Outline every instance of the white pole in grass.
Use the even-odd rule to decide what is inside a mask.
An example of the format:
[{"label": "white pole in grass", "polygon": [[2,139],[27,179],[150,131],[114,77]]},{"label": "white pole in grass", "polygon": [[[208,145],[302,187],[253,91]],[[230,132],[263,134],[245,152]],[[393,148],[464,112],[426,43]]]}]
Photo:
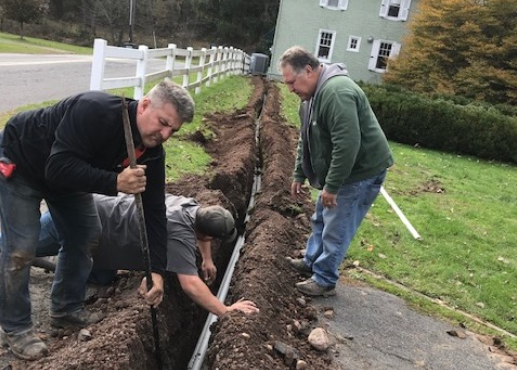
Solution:
[{"label": "white pole in grass", "polygon": [[407,228],[411,233],[415,239],[420,240],[422,240],[421,236],[418,233],[411,224],[394,201],[382,186],[380,190],[381,193],[396,213]]}]

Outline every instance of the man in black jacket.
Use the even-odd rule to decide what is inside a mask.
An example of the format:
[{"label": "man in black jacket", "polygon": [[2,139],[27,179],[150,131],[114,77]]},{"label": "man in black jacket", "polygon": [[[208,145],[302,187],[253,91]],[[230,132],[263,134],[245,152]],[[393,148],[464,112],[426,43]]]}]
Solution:
[{"label": "man in black jacket", "polygon": [[56,327],[73,326],[82,327],[102,320],[103,316],[84,309],[86,282],[92,267],[91,255],[97,246],[101,231],[101,225],[91,193],[115,195],[119,192],[131,194],[142,193],[146,226],[150,249],[153,289],[145,293],[146,302],[156,307],[163,298],[163,280],[161,276],[166,267],[165,154],[162,143],[193,118],[194,103],[188,92],[171,81],[165,80],[156,85],[148,94],[138,101],[128,99],[128,111],[138,163],[137,168],[129,169],[122,116],[122,99],[104,92],[92,91],[72,96],[46,108],[19,113],[9,120],[0,135],[0,210],[2,234],[2,245],[0,259],[0,338],[4,346],[9,346],[15,355],[23,359],[33,360],[49,354],[47,347],[34,332],[31,316],[31,306],[28,286],[30,266],[35,255],[40,229],[40,201],[45,199],[57,228],[64,239],[52,287],[50,308],[51,324]]}]

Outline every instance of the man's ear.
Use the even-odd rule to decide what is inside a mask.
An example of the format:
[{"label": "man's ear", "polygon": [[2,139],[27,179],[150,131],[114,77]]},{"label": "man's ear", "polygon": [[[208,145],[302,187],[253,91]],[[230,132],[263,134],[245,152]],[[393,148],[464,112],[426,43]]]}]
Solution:
[{"label": "man's ear", "polygon": [[305,72],[306,70],[307,75],[309,78],[313,76],[314,75],[314,71],[312,67],[310,65],[306,65],[305,68]]},{"label": "man's ear", "polygon": [[140,100],[138,106],[138,113],[143,113],[145,110],[149,108],[151,103],[150,99],[146,96],[145,96],[141,99]]}]

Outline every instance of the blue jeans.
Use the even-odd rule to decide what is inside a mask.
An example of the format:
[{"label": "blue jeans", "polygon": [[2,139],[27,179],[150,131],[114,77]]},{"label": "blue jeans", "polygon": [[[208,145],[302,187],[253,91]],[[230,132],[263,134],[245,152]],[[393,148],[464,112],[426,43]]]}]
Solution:
[{"label": "blue jeans", "polygon": [[0,176],[0,212],[2,236],[2,244],[0,256],[0,325],[5,332],[16,334],[32,327],[29,287],[30,268],[32,261],[36,254],[40,231],[40,200],[45,199],[54,219],[57,229],[65,242],[60,250],[51,292],[50,314],[57,317],[83,308],[86,289],[86,281],[92,267],[91,256],[98,243],[101,233],[101,226],[95,205],[91,194],[74,192],[58,196],[44,192],[35,188],[15,171],[14,175],[9,180]]},{"label": "blue jeans", "polygon": [[[41,215],[40,221],[41,227],[36,255],[38,257],[44,257],[57,255],[64,242],[56,228],[51,215],[50,212],[46,212]],[[117,270],[105,269],[99,269],[93,268],[88,278],[88,283],[95,284],[102,284],[104,285],[113,282],[117,274]],[[109,247],[108,245],[103,247]]]},{"label": "blue jeans", "polygon": [[312,233],[307,242],[307,249],[304,261],[313,271],[312,279],[322,286],[335,286],[339,278],[339,268],[346,255],[351,242],[363,220],[379,192],[386,175],[386,169],[376,176],[350,184],[345,184],[340,187],[337,194],[337,206],[331,209],[323,207],[320,194],[317,199],[314,213],[311,219]]}]

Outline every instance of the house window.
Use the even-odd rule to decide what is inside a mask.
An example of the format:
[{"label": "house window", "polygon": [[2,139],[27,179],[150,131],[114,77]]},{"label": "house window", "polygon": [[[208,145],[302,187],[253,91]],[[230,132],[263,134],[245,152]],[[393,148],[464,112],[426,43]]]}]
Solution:
[{"label": "house window", "polygon": [[400,21],[406,21],[408,17],[410,5],[411,5],[411,0],[382,0],[380,11],[379,15],[384,18],[389,20]]},{"label": "house window", "polygon": [[347,50],[348,51],[358,52],[360,47],[361,39],[361,37],[354,36],[350,36],[349,39],[348,43]]},{"label": "house window", "polygon": [[317,51],[316,54],[319,60],[323,62],[330,62],[331,60],[335,37],[335,31],[327,30],[320,30],[317,47],[316,48]]},{"label": "house window", "polygon": [[348,0],[320,0],[320,6],[331,10],[346,10],[348,6]]},{"label": "house window", "polygon": [[371,56],[370,54],[369,70],[380,73],[384,73],[387,67],[388,59],[396,56],[399,54],[401,45],[398,43],[392,41],[382,40],[376,40],[373,42]]}]

